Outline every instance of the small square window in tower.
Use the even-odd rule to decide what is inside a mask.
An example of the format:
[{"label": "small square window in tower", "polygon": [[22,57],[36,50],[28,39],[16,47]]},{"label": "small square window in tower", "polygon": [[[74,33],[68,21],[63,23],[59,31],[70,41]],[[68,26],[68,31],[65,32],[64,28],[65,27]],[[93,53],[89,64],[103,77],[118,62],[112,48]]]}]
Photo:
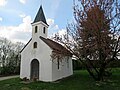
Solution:
[{"label": "small square window in tower", "polygon": [[43,27],[43,32],[45,35],[46,30],[45,32],[45,27]]},{"label": "small square window in tower", "polygon": [[38,28],[39,27],[35,26],[35,33],[37,33]]}]

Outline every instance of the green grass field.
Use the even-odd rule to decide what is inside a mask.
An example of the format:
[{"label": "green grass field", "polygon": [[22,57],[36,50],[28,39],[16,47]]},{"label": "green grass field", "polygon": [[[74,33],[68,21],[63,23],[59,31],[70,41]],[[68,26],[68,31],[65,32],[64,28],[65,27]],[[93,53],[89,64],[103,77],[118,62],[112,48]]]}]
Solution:
[{"label": "green grass field", "polygon": [[105,82],[95,82],[89,75],[86,70],[83,70],[75,71],[73,76],[70,77],[59,81],[50,83],[38,82],[34,82],[27,84],[20,83],[23,82],[18,78],[12,79],[1,81],[0,82],[0,90],[120,90],[120,69],[114,69],[113,72],[113,74],[110,78],[110,79]]}]

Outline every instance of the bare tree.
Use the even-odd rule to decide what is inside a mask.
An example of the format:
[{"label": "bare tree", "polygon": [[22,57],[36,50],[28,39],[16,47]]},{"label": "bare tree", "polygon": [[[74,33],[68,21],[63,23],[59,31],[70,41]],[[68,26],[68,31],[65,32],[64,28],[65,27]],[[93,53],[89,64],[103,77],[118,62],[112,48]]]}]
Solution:
[{"label": "bare tree", "polygon": [[9,40],[5,38],[0,38],[0,60],[1,64],[0,62],[1,65],[0,66],[2,69],[1,73],[4,74],[13,74],[17,72],[18,73],[19,72],[20,62],[20,52],[24,45],[24,44],[20,42],[14,43]]},{"label": "bare tree", "polygon": [[[60,37],[59,35],[55,36],[57,37],[57,41],[61,42],[67,49],[71,51],[72,54],[76,57],[78,61],[82,62],[85,66],[90,75],[96,80],[104,80],[104,77],[106,73],[107,67],[111,62],[118,59],[117,56],[117,55],[120,51],[120,1],[118,0],[75,0],[74,3],[74,17],[75,19],[73,23],[67,25],[67,35],[61,38]],[[99,68],[95,67],[94,63],[91,61],[95,60],[99,62]]]},{"label": "bare tree", "polygon": [[0,52],[1,56],[0,58],[1,58],[2,65],[3,67],[7,65],[5,64],[8,64],[9,60],[8,62],[8,57],[9,55],[8,54],[10,53],[11,49],[10,49],[12,44],[11,41],[10,41],[5,38],[1,38],[0,41],[0,50],[1,54]]}]

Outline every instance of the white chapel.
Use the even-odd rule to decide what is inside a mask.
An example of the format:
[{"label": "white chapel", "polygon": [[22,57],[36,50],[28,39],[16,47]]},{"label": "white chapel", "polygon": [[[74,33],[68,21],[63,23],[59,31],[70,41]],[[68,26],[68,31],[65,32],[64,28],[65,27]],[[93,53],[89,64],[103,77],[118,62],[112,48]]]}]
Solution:
[{"label": "white chapel", "polygon": [[[39,9],[39,10],[32,24],[32,37],[22,50],[21,53],[21,60],[20,73],[20,77],[21,79],[26,78],[31,80],[35,78],[40,81],[49,82],[55,81],[69,76],[73,74],[72,61],[72,55],[66,48],[54,41],[48,38],[47,39],[48,33],[48,27],[49,25],[47,24],[45,16],[41,5]],[[64,60],[59,60],[59,58],[55,60],[51,60],[54,59],[51,57],[54,53],[63,54],[65,55],[64,58],[60,58]]]}]

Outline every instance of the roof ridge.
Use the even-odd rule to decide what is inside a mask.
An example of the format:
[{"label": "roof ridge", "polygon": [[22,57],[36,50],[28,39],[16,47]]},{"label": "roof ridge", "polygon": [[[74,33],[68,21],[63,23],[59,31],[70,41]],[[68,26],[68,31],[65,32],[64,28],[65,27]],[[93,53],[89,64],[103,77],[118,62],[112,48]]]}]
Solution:
[{"label": "roof ridge", "polygon": [[58,52],[62,54],[68,55],[72,55],[72,53],[66,48],[62,45],[57,42],[54,41],[48,38],[47,39],[41,36],[40,35],[40,39],[44,42],[52,49],[53,49],[53,51],[57,52],[58,54]]}]

